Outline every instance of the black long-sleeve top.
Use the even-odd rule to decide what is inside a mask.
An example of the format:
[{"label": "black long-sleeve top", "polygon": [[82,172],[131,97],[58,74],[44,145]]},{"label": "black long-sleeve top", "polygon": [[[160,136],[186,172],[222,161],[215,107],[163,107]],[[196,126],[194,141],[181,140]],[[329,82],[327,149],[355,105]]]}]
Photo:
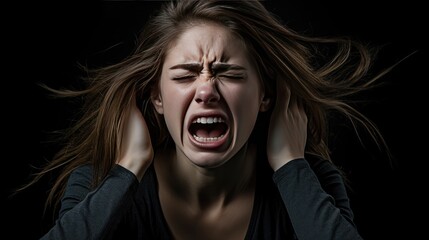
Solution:
[{"label": "black long-sleeve top", "polygon": [[[251,218],[245,240],[268,240],[283,239],[318,240],[351,240],[362,239],[359,234],[353,221],[353,213],[350,207],[349,200],[341,174],[331,162],[319,159],[296,159],[286,164],[272,174],[257,174],[255,199]],[[65,193],[62,199],[59,216],[54,226],[40,239],[80,239],[173,239],[170,231],[162,212],[158,195],[156,173],[152,164],[147,170],[140,184],[135,175],[120,165],[116,165],[102,183],[95,190],[91,190],[92,168],[87,164],[75,170],[69,178]]]}]

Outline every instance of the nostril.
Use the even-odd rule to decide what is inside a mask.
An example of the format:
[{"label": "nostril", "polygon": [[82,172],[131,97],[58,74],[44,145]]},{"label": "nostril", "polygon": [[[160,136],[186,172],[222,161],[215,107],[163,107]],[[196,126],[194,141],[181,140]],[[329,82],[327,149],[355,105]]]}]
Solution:
[{"label": "nostril", "polygon": [[220,97],[219,93],[217,90],[215,85],[211,83],[206,83],[200,86],[199,86],[195,94],[195,101],[198,103],[214,103],[219,101]]},{"label": "nostril", "polygon": [[195,98],[195,101],[198,103],[215,103],[219,101],[219,97],[215,95],[211,95],[213,96],[209,96],[202,98],[199,97]]},{"label": "nostril", "polygon": [[216,102],[220,99],[219,98],[216,94],[216,96],[211,97],[213,98],[208,99],[208,101],[206,102],[211,103]]}]

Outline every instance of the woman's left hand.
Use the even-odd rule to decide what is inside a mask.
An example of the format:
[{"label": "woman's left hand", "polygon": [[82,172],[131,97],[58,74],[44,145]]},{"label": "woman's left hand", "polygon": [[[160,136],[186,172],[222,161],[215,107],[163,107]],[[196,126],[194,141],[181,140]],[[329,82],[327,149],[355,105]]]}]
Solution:
[{"label": "woman's left hand", "polygon": [[135,174],[139,181],[143,178],[143,176],[149,166],[153,160],[154,152],[147,124],[141,112],[135,104],[127,110],[127,114],[122,138],[121,143],[120,155],[117,163]]},{"label": "woman's left hand", "polygon": [[307,116],[302,106],[295,98],[291,98],[291,94],[290,90],[284,81],[277,79],[277,97],[276,104],[272,113],[270,121],[267,144],[267,154],[269,163],[273,170],[276,171],[285,164],[292,160],[304,157],[305,148],[307,137],[307,125],[308,121]]}]

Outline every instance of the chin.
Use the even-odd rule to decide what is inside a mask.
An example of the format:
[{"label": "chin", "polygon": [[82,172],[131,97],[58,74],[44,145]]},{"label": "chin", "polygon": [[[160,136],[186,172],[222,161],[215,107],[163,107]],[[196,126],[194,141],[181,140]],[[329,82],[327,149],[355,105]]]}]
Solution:
[{"label": "chin", "polygon": [[200,152],[200,153],[188,155],[188,160],[189,158],[190,162],[199,167],[204,168],[210,169],[211,168],[216,168],[228,162],[228,158],[222,154],[223,155],[220,155],[215,153],[211,153],[205,152],[207,153]]}]

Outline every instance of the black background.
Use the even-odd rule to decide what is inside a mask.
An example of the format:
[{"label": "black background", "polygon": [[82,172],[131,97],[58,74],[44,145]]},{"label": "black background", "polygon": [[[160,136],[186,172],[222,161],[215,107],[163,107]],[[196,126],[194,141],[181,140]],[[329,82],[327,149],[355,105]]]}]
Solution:
[{"label": "black background", "polygon": [[[385,136],[394,156],[395,166],[391,167],[385,154],[377,151],[374,143],[368,142],[365,148],[360,146],[350,131],[334,128],[333,141],[333,155],[342,165],[349,175],[354,192],[350,193],[351,203],[355,213],[355,221],[365,239],[414,239],[425,231],[427,211],[424,197],[428,190],[426,177],[427,147],[427,80],[428,65],[425,33],[428,29],[425,8],[416,1],[397,2],[355,1],[326,1],[314,2],[306,0],[287,3],[265,1],[268,7],[294,29],[313,35],[345,35],[373,44],[386,46],[381,52],[377,67],[381,69],[391,65],[413,52],[418,51],[405,60],[382,80],[388,84],[366,94],[365,98],[373,103],[363,105],[360,109],[378,125]],[[100,66],[116,62],[127,55],[132,49],[136,33],[160,1],[143,2],[99,2],[80,4],[34,4],[22,3],[3,7],[3,11],[10,15],[3,21],[2,40],[2,128],[3,136],[2,153],[3,159],[2,178],[5,185],[3,219],[5,235],[12,239],[36,239],[46,232],[52,222],[51,215],[41,216],[49,179],[44,179],[33,187],[13,197],[8,197],[13,189],[29,180],[32,170],[31,165],[39,166],[55,152],[58,146],[44,143],[47,137],[47,132],[65,128],[69,123],[78,105],[60,100],[51,100],[35,84],[41,82],[57,87],[79,86],[76,79],[81,73],[77,67],[77,62],[92,66]]]}]

